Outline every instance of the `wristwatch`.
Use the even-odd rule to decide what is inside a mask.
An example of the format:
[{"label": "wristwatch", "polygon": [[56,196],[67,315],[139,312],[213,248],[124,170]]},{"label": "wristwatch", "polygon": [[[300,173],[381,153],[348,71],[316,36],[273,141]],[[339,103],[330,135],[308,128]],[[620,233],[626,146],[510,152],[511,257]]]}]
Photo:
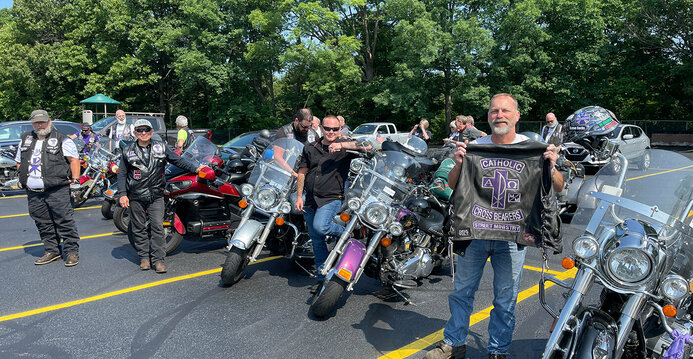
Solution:
[{"label": "wristwatch", "polygon": [[79,178],[72,178],[70,182],[72,184],[79,184]]}]

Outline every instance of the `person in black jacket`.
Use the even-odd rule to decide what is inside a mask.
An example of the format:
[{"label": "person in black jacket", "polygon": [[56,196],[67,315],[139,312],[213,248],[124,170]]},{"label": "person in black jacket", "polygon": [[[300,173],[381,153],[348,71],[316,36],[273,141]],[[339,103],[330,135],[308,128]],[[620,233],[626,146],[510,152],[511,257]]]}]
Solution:
[{"label": "person in black jacket", "polygon": [[[165,254],[165,243],[163,227],[164,203],[163,193],[166,185],[165,168],[168,162],[189,172],[199,172],[205,165],[198,166],[176,154],[163,142],[151,139],[153,131],[150,121],[144,119],[138,119],[134,124],[137,141],[124,148],[119,166],[118,179],[118,190],[126,195],[121,196],[119,201],[122,208],[130,208],[130,223],[128,235],[135,244],[140,260],[140,270],[147,270],[153,267],[157,273],[165,273],[167,269],[164,262]],[[150,223],[151,239],[148,235],[146,225],[148,219]]]},{"label": "person in black jacket", "polygon": [[[35,261],[34,265],[44,265],[61,258],[61,253],[66,253],[65,266],[70,267],[78,265],[79,237],[73,217],[73,210],[69,196],[79,190],[80,164],[78,151],[73,141],[53,127],[51,119],[45,110],[36,110],[31,113],[30,120],[34,130],[23,134],[16,154],[19,182],[27,192],[29,214],[34,221],[45,248],[45,254]],[[62,250],[59,244],[63,241]]]}]

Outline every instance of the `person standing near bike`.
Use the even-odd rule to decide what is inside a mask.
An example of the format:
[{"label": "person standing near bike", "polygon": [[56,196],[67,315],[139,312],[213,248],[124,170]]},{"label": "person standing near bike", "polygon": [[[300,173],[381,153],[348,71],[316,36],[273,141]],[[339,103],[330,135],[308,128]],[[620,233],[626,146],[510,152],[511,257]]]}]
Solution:
[{"label": "person standing near bike", "polygon": [[[189,172],[199,172],[205,165],[197,166],[178,155],[162,141],[152,140],[153,129],[150,122],[145,119],[138,119],[134,125],[134,130],[137,141],[126,147],[123,151],[119,166],[118,179],[118,191],[125,194],[119,200],[121,207],[130,209],[130,224],[128,230],[128,234],[138,253],[141,270],[147,270],[153,267],[157,273],[165,273],[167,269],[164,262],[165,254],[165,242],[163,226],[163,220],[165,204],[163,196],[166,183],[165,174],[165,168],[168,162]],[[149,220],[150,235],[147,230],[147,220]]]}]

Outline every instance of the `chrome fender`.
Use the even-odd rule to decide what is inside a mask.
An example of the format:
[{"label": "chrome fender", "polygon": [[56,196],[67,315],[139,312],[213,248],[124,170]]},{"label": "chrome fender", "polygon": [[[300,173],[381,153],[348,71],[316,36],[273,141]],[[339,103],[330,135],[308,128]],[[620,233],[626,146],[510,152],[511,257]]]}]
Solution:
[{"label": "chrome fender", "polygon": [[236,247],[240,249],[245,250],[249,249],[261,234],[265,226],[265,225],[258,221],[253,219],[249,219],[240,227],[234,232],[234,234],[229,243],[229,247]]}]

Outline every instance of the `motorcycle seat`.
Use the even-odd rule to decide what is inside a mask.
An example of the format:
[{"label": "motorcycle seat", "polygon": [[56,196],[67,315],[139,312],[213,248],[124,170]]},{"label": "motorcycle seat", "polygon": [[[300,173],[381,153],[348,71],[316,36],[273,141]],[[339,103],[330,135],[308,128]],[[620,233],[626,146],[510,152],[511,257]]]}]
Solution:
[{"label": "motorcycle seat", "polygon": [[417,219],[419,228],[425,232],[431,235],[442,237],[444,236],[442,229],[445,217],[439,212],[435,210],[431,210],[429,215],[426,217],[417,214]]},{"label": "motorcycle seat", "polygon": [[424,173],[432,173],[437,169],[437,165],[430,159],[425,157],[416,157],[416,160],[421,167],[421,171]]}]

